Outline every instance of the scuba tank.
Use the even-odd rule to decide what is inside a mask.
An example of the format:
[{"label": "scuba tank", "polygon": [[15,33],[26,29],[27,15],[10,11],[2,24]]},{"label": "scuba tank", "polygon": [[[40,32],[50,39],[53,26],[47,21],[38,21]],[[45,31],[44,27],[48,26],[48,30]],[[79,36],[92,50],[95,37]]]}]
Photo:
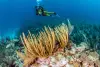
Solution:
[{"label": "scuba tank", "polygon": [[42,0],[36,0],[37,4],[37,6],[41,6],[40,5],[42,2]]}]

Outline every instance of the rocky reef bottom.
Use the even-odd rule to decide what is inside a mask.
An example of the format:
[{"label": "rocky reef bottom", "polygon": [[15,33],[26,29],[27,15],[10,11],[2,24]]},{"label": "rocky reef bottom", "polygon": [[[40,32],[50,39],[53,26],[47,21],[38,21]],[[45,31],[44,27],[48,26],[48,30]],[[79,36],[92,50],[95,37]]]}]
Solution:
[{"label": "rocky reef bottom", "polygon": [[[72,42],[73,46],[69,49],[65,49],[64,51],[61,49],[60,49],[55,53],[51,56],[50,56],[47,58],[39,58],[34,61],[34,63],[31,63],[33,64],[28,67],[100,67],[100,58],[99,54],[95,51],[93,51],[87,48],[86,45],[88,45],[84,42],[82,42],[81,41],[80,46],[75,47],[77,46],[73,43]],[[0,67],[23,67],[23,63],[19,57],[17,56],[16,51],[16,50],[20,50],[23,51],[23,47],[22,49],[18,49],[21,47],[15,47],[17,48],[10,47],[9,49],[4,47],[2,47],[2,50],[5,50],[1,52],[0,55]]]},{"label": "rocky reef bottom", "polygon": [[[85,47],[87,46],[81,46],[77,47],[73,46],[75,47],[72,46],[70,50],[66,49],[65,50],[64,52],[62,49],[60,49],[55,53],[51,56],[47,58],[39,58],[36,60],[35,60],[34,64],[30,65],[30,67],[100,67],[100,58],[98,53],[94,51],[89,50]],[[86,45],[86,43],[82,42],[81,45]]]}]

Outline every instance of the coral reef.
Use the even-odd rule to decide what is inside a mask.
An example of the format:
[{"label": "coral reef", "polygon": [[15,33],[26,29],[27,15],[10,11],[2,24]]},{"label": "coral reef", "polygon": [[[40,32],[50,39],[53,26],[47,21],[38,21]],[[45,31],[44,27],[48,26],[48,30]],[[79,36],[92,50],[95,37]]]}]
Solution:
[{"label": "coral reef", "polygon": [[[21,37],[20,35],[20,39],[12,39],[8,38],[0,40],[0,67],[100,67],[100,53],[99,55],[100,49],[99,50],[100,42],[100,38],[98,34],[100,33],[100,27],[95,25],[87,25],[89,24],[83,25],[74,25],[73,27],[70,22],[68,18],[66,22],[66,20],[63,21],[65,22],[61,24],[52,28],[53,27],[45,26],[40,32],[33,34],[32,32],[28,31],[28,35],[27,35],[24,33],[23,32]],[[67,24],[63,24],[67,22],[69,23]]]},{"label": "coral reef", "polygon": [[[15,46],[17,44],[18,45],[19,40],[18,39],[12,39],[12,40],[10,39],[8,40],[8,38],[4,42],[1,43],[2,45],[0,45],[0,67],[19,67],[19,66],[22,67],[22,66],[19,65],[22,65],[20,60],[17,55],[17,57],[16,50],[19,50],[19,48],[22,48],[18,46]],[[6,41],[6,42],[5,42]],[[4,44],[5,43],[5,44]]]},{"label": "coral reef", "polygon": [[100,25],[84,24],[76,24],[78,25],[74,25],[74,29],[72,34],[70,35],[70,39],[75,43],[78,45],[82,42],[85,42],[86,43],[88,48],[87,49],[91,51],[96,51],[100,56],[100,34],[99,36],[100,32]]},{"label": "coral reef", "polygon": [[[89,49],[88,51],[89,47],[89,46],[86,41],[85,43],[84,41],[82,42],[78,45],[74,44],[69,38],[69,35],[72,35],[69,33],[69,29],[72,29],[67,27],[69,27],[72,25],[68,26],[66,24],[62,23],[62,24],[53,28],[48,27],[44,27],[44,29],[43,30],[38,33],[40,34],[35,35],[30,33],[30,30],[29,33],[26,37],[24,33],[23,34],[21,37],[21,39],[23,43],[25,52],[23,53],[21,53],[17,51],[17,53],[20,57],[20,59],[21,57],[23,61],[24,59],[24,67],[98,67],[100,62],[99,58],[99,54],[97,52],[93,52],[93,54]],[[68,21],[69,23],[69,20]],[[71,32],[72,34],[72,31]]]}]

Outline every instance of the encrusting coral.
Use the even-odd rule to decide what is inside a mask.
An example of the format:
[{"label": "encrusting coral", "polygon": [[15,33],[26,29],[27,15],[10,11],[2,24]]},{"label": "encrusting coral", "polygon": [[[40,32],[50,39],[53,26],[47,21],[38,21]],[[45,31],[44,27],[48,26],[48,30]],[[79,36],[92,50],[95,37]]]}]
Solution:
[{"label": "encrusting coral", "polygon": [[24,32],[21,37],[22,42],[24,46],[24,50],[25,52],[23,55],[22,53],[17,51],[17,53],[20,57],[21,58],[24,60],[24,65],[25,67],[28,66],[28,67],[33,64],[34,64],[37,59],[42,58],[47,58],[52,55],[54,54],[52,53],[55,53],[59,48],[63,48],[62,49],[66,47],[68,42],[68,31],[67,24],[66,26],[63,22],[62,25],[60,25],[56,27],[53,29],[49,27],[44,27],[44,30],[39,32],[39,34],[37,35],[31,34],[29,30],[29,32],[28,36],[25,36]]}]

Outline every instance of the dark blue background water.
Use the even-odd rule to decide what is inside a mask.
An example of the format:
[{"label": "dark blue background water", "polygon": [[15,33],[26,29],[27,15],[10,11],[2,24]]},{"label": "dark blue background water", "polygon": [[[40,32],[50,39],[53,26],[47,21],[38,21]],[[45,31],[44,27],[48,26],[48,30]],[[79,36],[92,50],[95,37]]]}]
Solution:
[{"label": "dark blue background water", "polygon": [[40,17],[35,15],[35,11],[34,7],[36,4],[36,0],[0,0],[0,36],[2,36],[9,35],[13,37],[14,35],[15,37],[15,31],[16,31],[21,28],[31,25],[36,28],[37,27],[44,26],[42,25],[49,24],[53,24],[51,25],[58,23],[57,20],[65,18],[70,18],[71,22],[76,24],[85,22],[88,23],[99,24],[100,22],[100,0],[43,0],[42,4],[46,10],[47,9],[49,11],[53,11],[58,13],[59,14],[61,18],[55,17]]}]

